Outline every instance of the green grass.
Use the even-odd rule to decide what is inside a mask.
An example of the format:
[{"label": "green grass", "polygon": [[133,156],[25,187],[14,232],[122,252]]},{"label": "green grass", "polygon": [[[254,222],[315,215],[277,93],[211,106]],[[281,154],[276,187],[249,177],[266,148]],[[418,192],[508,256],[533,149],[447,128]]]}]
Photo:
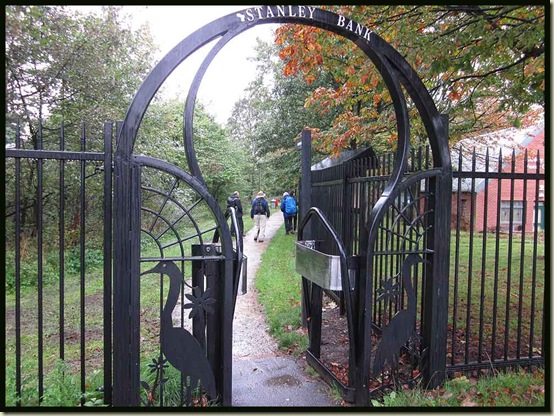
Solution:
[{"label": "green grass", "polygon": [[[406,391],[394,392],[378,400],[373,401],[373,406],[392,407],[428,407],[432,406],[469,407],[511,407],[515,406],[544,407],[544,370],[533,372],[511,370],[485,376],[477,380],[462,376],[449,381],[441,388],[429,391],[421,388]],[[258,299],[265,309],[268,318],[270,333],[277,341],[281,350],[298,356],[307,348],[308,341],[307,336],[301,329],[301,281],[295,270],[295,260],[294,237],[284,235],[284,227],[281,227],[271,241],[262,258],[262,262],[256,278],[256,287],[259,292]],[[469,245],[468,237],[464,236],[460,258],[467,260],[469,253],[467,249]],[[538,268],[538,279],[537,286],[542,287],[544,276],[544,264]],[[500,253],[507,249],[507,239],[500,239]],[[507,269],[507,258],[501,258],[499,269]],[[329,394],[338,401],[336,388],[330,387]],[[474,256],[482,247],[474,241]],[[459,288],[460,292],[467,291],[467,286],[461,284]],[[539,245],[539,256],[544,250],[544,245]],[[514,261],[512,268],[516,271],[518,263]],[[529,287],[524,287],[526,297],[529,293]],[[487,255],[488,267],[491,261]],[[487,305],[488,311],[492,310],[491,306]],[[525,256],[529,255],[527,246]]]},{"label": "green grass", "polygon": [[379,407],[488,407],[496,408],[503,407],[545,407],[544,371],[540,370],[533,373],[522,371],[499,372],[492,376],[485,376],[477,380],[468,378],[464,376],[447,381],[443,387],[430,390],[417,389],[397,392],[393,392],[379,400],[372,400],[373,405]]},{"label": "green grass", "polygon": [[307,334],[301,329],[301,282],[300,277],[295,271],[295,235],[285,235],[284,227],[281,227],[272,239],[267,249],[262,256],[262,262],[256,277],[256,287],[259,292],[258,299],[265,309],[268,321],[270,334],[277,340],[280,349],[299,356],[307,348],[308,342]]}]

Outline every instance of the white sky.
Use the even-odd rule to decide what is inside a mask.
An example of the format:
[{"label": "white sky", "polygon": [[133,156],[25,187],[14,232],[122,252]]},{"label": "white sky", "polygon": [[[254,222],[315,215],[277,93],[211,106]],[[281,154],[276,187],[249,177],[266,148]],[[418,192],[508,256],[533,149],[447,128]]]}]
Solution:
[{"label": "white sky", "polygon": [[[246,86],[254,78],[255,64],[246,58],[255,56],[254,48],[257,36],[265,41],[273,41],[273,30],[278,26],[274,24],[263,24],[250,29],[234,38],[222,49],[209,67],[200,86],[197,99],[206,104],[209,113],[213,115],[219,123],[225,123],[231,114],[233,104],[241,97]],[[160,53],[151,58],[157,62],[178,43],[196,30],[225,15],[248,8],[253,6],[215,6],[122,6],[123,12],[132,16],[133,24],[137,29],[141,23],[148,21],[154,40],[160,47]],[[185,99],[190,84],[201,62],[213,44],[211,43],[188,58],[168,79],[164,85],[167,94],[173,96],[178,95]],[[102,6],[73,6],[84,12],[98,9]]]}]

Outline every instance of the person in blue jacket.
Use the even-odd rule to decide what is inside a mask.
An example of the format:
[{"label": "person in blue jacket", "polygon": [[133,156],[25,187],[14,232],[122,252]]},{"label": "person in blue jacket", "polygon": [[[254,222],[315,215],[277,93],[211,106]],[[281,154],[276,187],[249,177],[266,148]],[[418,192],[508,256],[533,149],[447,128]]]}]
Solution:
[{"label": "person in blue jacket", "polygon": [[284,216],[285,226],[286,235],[293,233],[293,229],[292,222],[293,218],[297,211],[296,202],[295,198],[291,197],[288,192],[284,192],[282,201],[280,206],[280,210],[282,211]]},{"label": "person in blue jacket", "polygon": [[252,202],[251,212],[250,215],[254,222],[254,228],[255,234],[254,241],[263,242],[265,238],[265,233],[267,220],[270,216],[270,211],[269,206],[265,197],[265,192],[259,191],[256,197]]}]

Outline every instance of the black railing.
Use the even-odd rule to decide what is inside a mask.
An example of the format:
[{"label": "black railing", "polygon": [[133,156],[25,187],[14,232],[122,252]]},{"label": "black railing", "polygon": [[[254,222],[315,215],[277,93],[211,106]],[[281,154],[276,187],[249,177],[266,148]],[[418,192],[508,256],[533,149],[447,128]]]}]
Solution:
[{"label": "black railing", "polygon": [[[447,372],[452,372],[511,366],[541,365],[544,335],[545,275],[545,234],[544,163],[539,152],[513,151],[506,157],[489,149],[485,153],[453,151],[453,167],[451,237],[447,354]],[[382,193],[393,168],[394,154],[365,156],[321,170],[311,170],[312,205],[320,208],[342,239],[349,256],[360,255],[360,242],[367,238],[364,229],[369,213]],[[399,265],[394,253],[402,251],[398,244],[416,240],[419,232],[416,228],[407,234],[406,224],[416,223],[426,210],[427,195],[431,192],[428,178],[399,193],[397,206],[404,207],[384,218],[382,230],[375,247],[373,324],[377,330],[390,321],[393,314],[401,308],[403,301],[387,304],[377,301],[382,277],[396,273]],[[406,173],[433,170],[429,149],[419,148],[411,151]],[[414,288],[418,306],[417,328],[421,326],[423,305],[421,290],[425,273],[415,274]],[[324,248],[326,238],[314,230],[314,239],[321,240],[321,251],[336,255],[333,243]],[[396,220],[402,215],[403,224]],[[421,229],[425,229],[425,223],[421,221]]]},{"label": "black railing", "polygon": [[[8,406],[32,406],[41,404],[47,391],[46,385],[57,370],[62,372],[59,384],[77,374],[80,396],[74,405],[84,404],[88,393],[103,385],[105,403],[111,403],[112,320],[111,315],[111,196],[112,124],[106,123],[103,138],[96,140],[88,136],[83,124],[78,140],[68,136],[63,126],[51,133],[40,125],[35,134],[23,134],[18,124],[15,130],[15,139],[12,145],[6,145],[6,304],[6,369],[9,379],[6,388]],[[101,309],[101,319],[94,322],[88,321],[88,308]],[[78,297],[77,309],[67,309],[69,296]],[[98,385],[92,386],[89,379],[98,371],[104,375],[102,380],[95,379]],[[100,152],[89,151],[89,142],[105,148]],[[100,286],[99,296],[90,295],[92,285]],[[91,262],[101,266],[104,270],[91,270]],[[81,149],[77,151],[65,150],[70,146]],[[45,143],[58,149],[45,149]],[[61,368],[57,361],[64,362]]]}]

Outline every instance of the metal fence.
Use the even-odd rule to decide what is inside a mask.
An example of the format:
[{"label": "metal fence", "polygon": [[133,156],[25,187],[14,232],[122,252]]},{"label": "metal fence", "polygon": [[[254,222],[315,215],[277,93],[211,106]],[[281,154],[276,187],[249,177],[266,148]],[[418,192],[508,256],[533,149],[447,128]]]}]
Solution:
[{"label": "metal fence", "polygon": [[[111,272],[112,124],[107,123],[103,131],[88,134],[84,125],[73,130],[77,135],[68,135],[65,128],[50,130],[40,125],[36,131],[21,131],[17,125],[6,145],[6,236],[5,240],[6,258],[6,406],[37,406],[56,389],[59,399],[64,396],[61,389],[68,386],[70,378],[78,387],[77,400],[85,404],[90,393],[103,386],[105,403],[111,403],[112,326],[111,305]],[[96,312],[94,322],[89,315],[93,308]],[[78,308],[66,308],[70,302]],[[99,149],[93,152],[91,144]],[[96,272],[91,274],[93,264]]]},{"label": "metal fence", "polygon": [[[513,366],[542,365],[545,332],[544,311],[546,299],[545,282],[545,240],[544,163],[539,152],[513,151],[506,156],[487,148],[483,153],[458,149],[453,151],[452,207],[447,350],[447,372],[452,373]],[[343,163],[312,171],[312,205],[321,208],[343,241],[349,256],[360,256],[360,242],[367,240],[364,227],[369,213],[383,191],[394,165],[394,154],[376,155],[369,149]],[[377,241],[377,251],[384,253],[374,264],[374,300],[383,292],[382,276],[390,274],[399,267],[385,254],[395,251],[394,240],[383,235]],[[408,207],[401,216],[414,216],[426,211],[425,202],[430,186],[425,180],[400,194],[398,205]],[[377,333],[403,305],[404,298],[385,307],[379,302],[373,302],[373,326]],[[411,151],[406,174],[432,168],[429,148],[418,148]],[[414,286],[418,307],[417,332],[421,329],[424,305],[422,293],[424,274],[415,275]],[[336,247],[325,234],[325,229],[311,231],[321,245],[320,251],[337,255]],[[396,226],[392,216],[383,222],[390,237]],[[332,298],[340,300],[343,293],[327,291]],[[421,353],[416,346],[411,355],[417,358]],[[397,236],[405,234],[404,230],[398,230]]]}]

